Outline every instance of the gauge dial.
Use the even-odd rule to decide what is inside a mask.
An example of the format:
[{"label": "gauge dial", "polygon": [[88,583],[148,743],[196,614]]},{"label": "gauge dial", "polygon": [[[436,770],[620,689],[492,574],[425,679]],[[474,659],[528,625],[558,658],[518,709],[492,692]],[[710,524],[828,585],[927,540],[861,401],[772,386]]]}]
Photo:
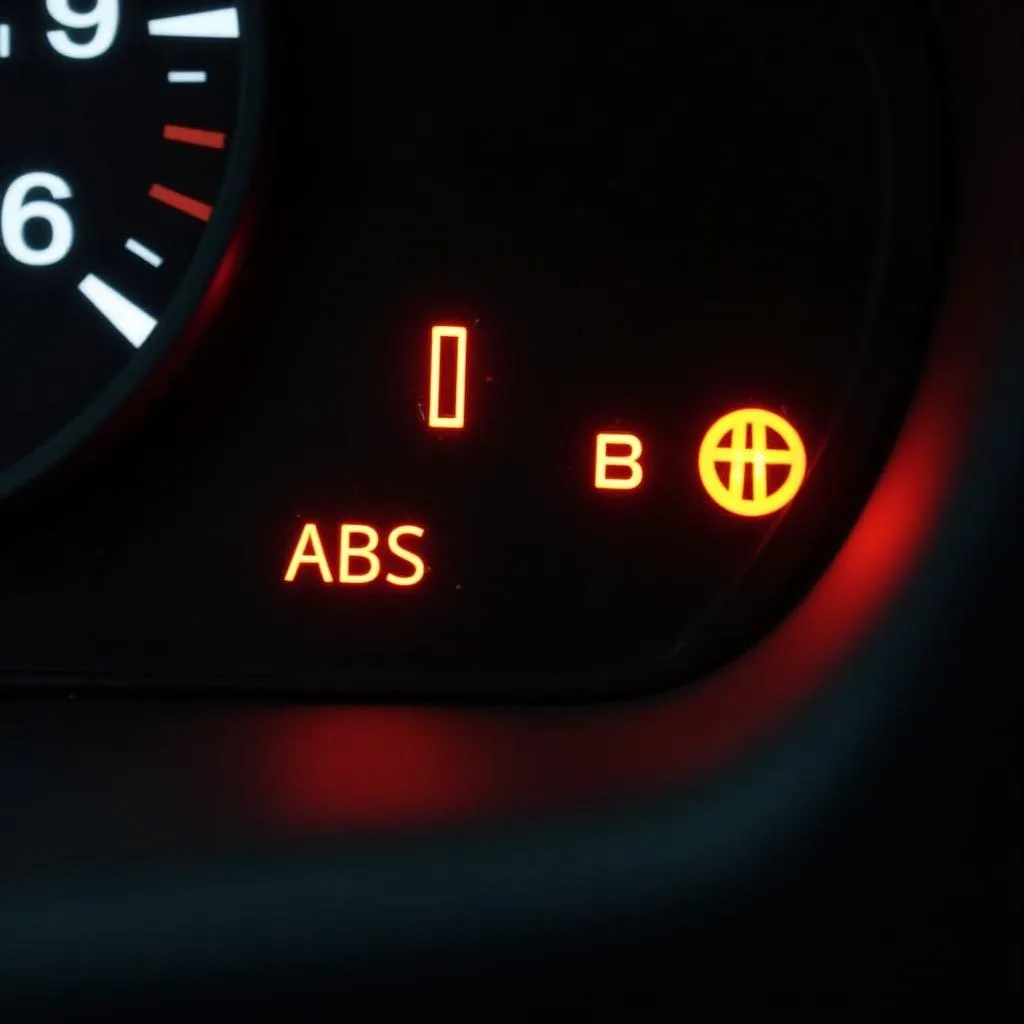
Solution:
[{"label": "gauge dial", "polygon": [[0,300],[4,309],[0,370],[0,494],[10,493],[70,454],[116,412],[165,357],[209,289],[238,224],[252,158],[259,92],[258,30],[256,4],[214,5],[153,0],[128,4],[115,0],[36,0],[0,14],[0,86],[13,100],[0,111]]}]

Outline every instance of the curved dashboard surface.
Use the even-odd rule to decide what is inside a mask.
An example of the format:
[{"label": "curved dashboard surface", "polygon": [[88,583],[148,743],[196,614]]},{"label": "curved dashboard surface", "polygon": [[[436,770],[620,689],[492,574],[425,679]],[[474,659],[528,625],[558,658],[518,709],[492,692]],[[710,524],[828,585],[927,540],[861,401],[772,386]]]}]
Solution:
[{"label": "curved dashboard surface", "polygon": [[0,859],[0,1000],[261,988],[256,977],[326,979],[430,953],[431,970],[525,939],[570,962],[586,959],[578,925],[685,909],[717,935],[727,906],[755,920],[743,882],[806,844],[911,733],[929,686],[963,696],[957,674],[972,666],[983,688],[1012,633],[995,594],[1016,572],[1023,368],[1017,321],[1024,152],[1011,125],[1021,98],[1022,15],[1004,4],[837,4],[680,4],[606,23],[531,6],[514,15],[454,2],[391,25],[388,12],[285,10],[283,6],[52,3],[0,24],[0,69],[27,97],[0,155],[0,291],[11,314],[3,357],[0,681],[5,690],[0,767],[9,825]]}]

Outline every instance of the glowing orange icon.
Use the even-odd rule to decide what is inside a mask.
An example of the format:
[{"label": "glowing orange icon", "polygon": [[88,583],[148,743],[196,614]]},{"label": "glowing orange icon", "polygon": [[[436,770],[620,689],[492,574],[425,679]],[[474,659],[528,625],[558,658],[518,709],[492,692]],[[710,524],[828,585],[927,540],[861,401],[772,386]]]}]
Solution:
[{"label": "glowing orange icon", "polygon": [[[414,587],[423,580],[426,572],[426,562],[410,547],[407,538],[423,539],[427,531],[418,525],[404,524],[394,528],[387,533],[387,547],[391,557],[407,567],[405,574],[384,571],[380,550],[382,546],[382,532],[370,525],[341,523],[339,532],[340,540],[337,581],[338,585],[362,585],[381,580],[394,587]],[[318,525],[310,521],[304,525],[284,577],[285,583],[294,583],[304,567],[314,568],[323,584],[334,584],[335,580]]]},{"label": "glowing orange icon", "polygon": [[466,328],[458,326],[434,326],[431,330],[428,427],[440,429],[461,429],[465,427],[467,352],[468,333]]},{"label": "glowing orange icon", "polygon": [[596,438],[595,470],[594,485],[597,489],[620,490],[632,490],[639,487],[643,478],[643,470],[639,460],[643,450],[642,443],[636,435],[628,433],[599,433]]},{"label": "glowing orange icon", "polygon": [[[807,464],[805,447],[796,429],[785,418],[766,410],[747,408],[729,413],[715,422],[705,435],[699,453],[699,472],[704,487],[714,501],[728,511],[740,516],[757,517],[774,513],[789,504],[797,494],[804,480]],[[782,471],[774,489],[769,491],[769,465]],[[781,447],[768,447],[769,430],[781,440]],[[726,481],[720,472],[719,465],[727,466]],[[730,445],[726,448],[725,439],[730,435]],[[747,470],[748,465],[751,470],[749,484]]]}]

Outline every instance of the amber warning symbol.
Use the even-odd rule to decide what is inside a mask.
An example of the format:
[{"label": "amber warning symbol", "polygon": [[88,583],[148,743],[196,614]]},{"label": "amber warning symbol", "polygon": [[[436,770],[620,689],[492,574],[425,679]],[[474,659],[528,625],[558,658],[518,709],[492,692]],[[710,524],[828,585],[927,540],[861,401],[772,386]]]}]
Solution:
[{"label": "amber warning symbol", "polygon": [[[724,509],[739,516],[758,517],[774,513],[789,504],[797,494],[804,480],[807,464],[805,447],[796,429],[783,417],[763,409],[745,408],[727,414],[716,421],[706,433],[699,452],[699,473],[708,495]],[[775,435],[779,443],[769,447],[769,432]],[[768,467],[775,467],[770,475]]]}]

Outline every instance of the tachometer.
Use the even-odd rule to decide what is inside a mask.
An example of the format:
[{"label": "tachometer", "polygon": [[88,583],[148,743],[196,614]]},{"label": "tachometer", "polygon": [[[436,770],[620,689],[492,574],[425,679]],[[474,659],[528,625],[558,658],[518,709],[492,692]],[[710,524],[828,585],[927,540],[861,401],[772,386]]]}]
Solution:
[{"label": "tachometer", "polygon": [[110,416],[165,356],[208,289],[237,225],[251,162],[260,93],[256,4],[217,6],[161,2],[121,3],[117,0],[37,0],[0,13],[0,86],[8,100],[0,111],[0,298],[3,310],[3,343],[0,347],[0,494],[11,492],[67,455]]}]

